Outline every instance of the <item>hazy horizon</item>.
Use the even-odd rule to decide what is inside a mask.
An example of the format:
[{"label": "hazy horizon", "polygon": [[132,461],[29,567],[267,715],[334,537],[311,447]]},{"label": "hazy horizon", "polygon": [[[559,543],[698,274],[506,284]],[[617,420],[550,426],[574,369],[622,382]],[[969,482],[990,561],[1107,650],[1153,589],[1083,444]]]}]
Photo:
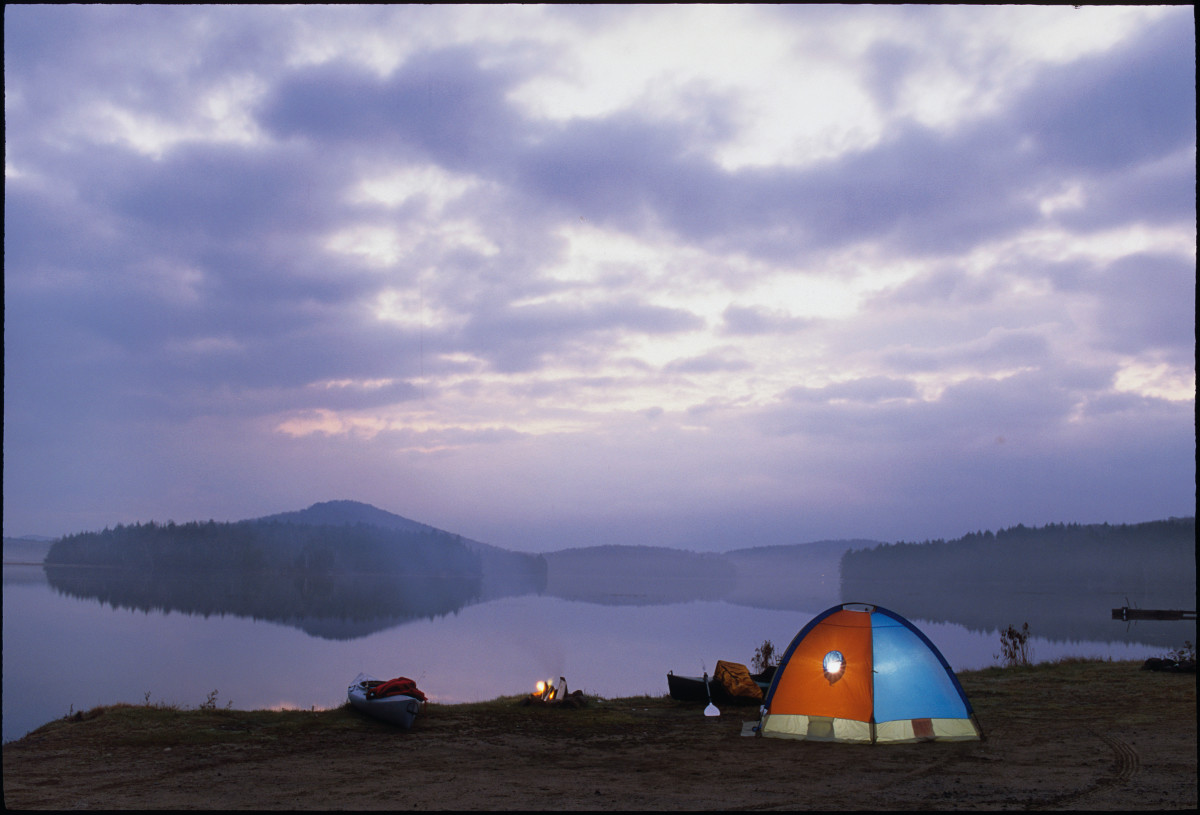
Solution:
[{"label": "hazy horizon", "polygon": [[[760,548],[833,544],[856,544],[869,545],[922,542],[941,540],[952,541],[976,533],[994,533],[1021,525],[1019,522],[1008,527],[968,529],[956,534],[916,541],[899,538],[825,538],[817,540],[798,540],[787,543],[753,544],[703,550],[698,550],[683,546],[662,546],[652,543],[641,543],[624,541],[582,545],[578,547],[548,548],[533,550],[508,549],[515,552],[533,554],[548,554],[585,548],[630,547],[662,548],[694,554],[726,554]],[[368,509],[380,511],[404,520],[423,524],[422,520],[393,513],[386,509],[350,499],[334,499],[315,503],[308,507],[254,518],[234,519],[223,523],[232,523],[270,519],[280,515],[294,515],[327,504],[355,504]],[[139,519],[130,523],[207,523],[212,518],[192,518],[188,519]],[[58,538],[38,534],[9,536],[6,532],[5,539],[51,543]],[[1159,521],[1194,518],[1190,516],[1173,516],[1130,522],[1130,525]],[[1052,523],[1076,524],[1085,526],[1092,525],[1085,521],[1061,521]],[[101,531],[100,529],[76,530],[67,535]],[[462,535],[453,529],[439,529],[439,531],[457,535]],[[310,523],[313,521],[294,521],[300,523]],[[489,540],[475,542],[489,544]],[[1044,525],[1024,525],[1032,527]]]},{"label": "hazy horizon", "polygon": [[9,5],[4,8],[6,141],[3,535],[64,535],[141,521],[244,520],[347,497],[482,542],[529,553],[612,543],[707,551],[840,539],[948,540],[976,530],[1061,523],[1135,523],[1195,514],[1196,123],[1194,10],[1185,6],[498,5],[232,6]]}]

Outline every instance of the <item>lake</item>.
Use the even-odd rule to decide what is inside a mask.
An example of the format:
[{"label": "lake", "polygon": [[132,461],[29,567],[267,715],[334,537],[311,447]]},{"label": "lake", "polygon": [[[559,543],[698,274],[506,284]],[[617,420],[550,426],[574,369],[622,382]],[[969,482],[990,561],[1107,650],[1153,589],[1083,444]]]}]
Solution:
[{"label": "lake", "polygon": [[[196,708],[214,696],[216,705],[245,709],[328,708],[344,703],[346,686],[361,670],[381,677],[411,676],[434,702],[457,703],[530,692],[537,680],[564,676],[570,689],[606,697],[667,693],[666,672],[697,676],[723,659],[751,664],[756,646],[770,639],[780,652],[813,616],[842,600],[837,575],[825,570],[795,591],[781,591],[762,576],[714,591],[712,584],[677,576],[654,582],[662,591],[583,591],[579,580],[551,580],[544,592],[491,597],[444,613],[425,612],[402,619],[315,620],[301,616],[182,611],[163,603],[141,604],[125,600],[113,589],[52,588],[41,565],[5,565],[3,571],[3,740],[16,739],[45,722],[102,704],[152,702]],[[932,640],[956,671],[997,665],[1001,628],[1029,621],[1034,660],[1046,661],[1068,656],[1142,660],[1195,640],[1195,622],[1140,622],[1132,625],[1109,619],[1109,609],[1127,604],[1156,608],[1154,597],[1089,592],[1085,623],[1061,624],[1046,613],[1047,598],[1007,593],[1014,604],[992,614],[995,622],[927,620],[906,611],[903,597],[887,602],[857,595],[846,600],[877,602],[908,617]],[[952,609],[961,598],[947,599],[942,605]]]}]

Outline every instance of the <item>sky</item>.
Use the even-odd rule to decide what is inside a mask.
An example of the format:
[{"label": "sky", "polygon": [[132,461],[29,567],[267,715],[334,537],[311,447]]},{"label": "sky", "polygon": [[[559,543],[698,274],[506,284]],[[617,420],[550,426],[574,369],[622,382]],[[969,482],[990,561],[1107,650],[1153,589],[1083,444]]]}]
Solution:
[{"label": "sky", "polygon": [[236,6],[6,5],[4,13],[5,142],[3,534],[58,536],[136,521],[242,520],[348,498],[504,548],[533,552],[618,542],[711,551],[839,538],[922,541],[1023,524],[1137,522],[1195,514],[1196,117],[1194,16],[1191,6],[565,5]]}]

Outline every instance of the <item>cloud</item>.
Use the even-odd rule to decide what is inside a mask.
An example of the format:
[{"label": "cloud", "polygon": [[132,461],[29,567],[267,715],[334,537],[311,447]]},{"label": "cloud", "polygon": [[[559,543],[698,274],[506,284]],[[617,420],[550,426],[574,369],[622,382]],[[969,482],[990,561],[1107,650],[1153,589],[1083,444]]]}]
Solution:
[{"label": "cloud", "polygon": [[836,383],[817,388],[801,387],[790,389],[785,395],[789,400],[799,402],[824,403],[835,401],[848,401],[866,403],[873,403],[893,399],[915,399],[918,395],[917,390],[911,381],[885,376],[874,376]]},{"label": "cloud", "polygon": [[664,369],[669,373],[692,374],[701,374],[717,372],[733,372],[744,371],[753,367],[749,361],[730,355],[729,352],[718,351],[704,355],[676,360],[669,363]]},{"label": "cloud", "polygon": [[1194,34],[1172,19],[1164,19],[1151,26],[1127,45],[1101,55],[1092,55],[1043,73],[1035,87],[1013,106],[1018,131],[1031,141],[1040,166],[1054,166],[1094,173],[1123,168],[1167,155],[1195,141],[1195,85],[1189,74],[1194,72]]},{"label": "cloud", "polygon": [[[572,119],[558,126],[521,119],[503,96],[521,77],[479,69],[471,53],[462,47],[413,59],[385,81],[344,66],[326,64],[289,79],[265,107],[263,121],[276,133],[337,141],[353,136],[356,151],[371,144],[397,158],[416,150],[447,167],[514,181],[526,193],[596,222],[636,230],[658,223],[697,243],[774,255],[882,236],[910,249],[956,241],[962,245],[1037,222],[1039,214],[1025,193],[1047,162],[1077,166],[1089,142],[1126,145],[1103,169],[1127,166],[1156,145],[1178,146],[1192,118],[1178,103],[1180,85],[1155,90],[1169,101],[1128,118],[1157,133],[1151,141],[1132,134],[1098,140],[1084,133],[1112,130],[1105,111],[1123,108],[1122,95],[1140,98],[1160,76],[1178,77],[1180,47],[1171,50],[1173,62],[1156,62],[1139,49],[1115,64],[1092,57],[1097,66],[1046,67],[1016,104],[1017,119],[1003,122],[995,114],[945,134],[908,121],[892,128],[874,146],[804,170],[724,170],[696,154],[687,132],[679,124],[625,111],[600,119]],[[1087,94],[1073,91],[1087,80]]]},{"label": "cloud", "polygon": [[596,305],[579,306],[559,303],[511,306],[495,311],[478,311],[466,328],[465,346],[503,372],[526,371],[539,366],[551,356],[571,355],[577,363],[587,368],[591,352],[592,343],[612,334],[666,334],[698,328],[703,321],[686,311],[644,304],[632,299]]},{"label": "cloud", "polygon": [[1032,332],[1019,331],[1015,332],[994,332],[982,338],[956,346],[945,346],[934,349],[898,349],[887,353],[882,357],[892,371],[938,371],[957,368],[983,372],[990,372],[1041,364],[1049,360],[1049,344],[1043,336]]},{"label": "cloud", "polygon": [[6,8],[5,524],[51,534],[140,516],[255,517],[346,494],[474,537],[554,548],[559,535],[596,543],[648,529],[674,544],[724,548],[742,518],[762,543],[814,537],[951,535],[989,523],[1142,519],[1187,511],[1194,496],[1194,453],[1195,49],[1186,10],[1169,8],[915,7],[275,7],[17,6]]},{"label": "cloud", "polygon": [[1111,349],[1124,353],[1134,354],[1160,350],[1169,354],[1177,364],[1187,364],[1195,352],[1195,301],[1196,287],[1195,266],[1175,256],[1159,256],[1139,253],[1122,257],[1101,270],[1092,288],[1102,305],[1096,321],[1103,334],[1102,343]]},{"label": "cloud", "polygon": [[741,335],[785,334],[801,330],[810,324],[810,320],[793,317],[787,311],[754,306],[744,306],[730,305],[722,314],[724,331],[729,334]]},{"label": "cloud", "polygon": [[437,162],[440,166],[459,171],[486,168],[510,155],[522,124],[503,99],[507,90],[520,78],[496,70],[484,71],[477,64],[477,53],[469,47],[454,47],[416,54],[389,76],[381,79],[355,66],[338,63],[309,67],[289,76],[277,86],[262,107],[258,120],[277,138],[301,137],[356,152],[377,151],[394,158],[419,157]]}]

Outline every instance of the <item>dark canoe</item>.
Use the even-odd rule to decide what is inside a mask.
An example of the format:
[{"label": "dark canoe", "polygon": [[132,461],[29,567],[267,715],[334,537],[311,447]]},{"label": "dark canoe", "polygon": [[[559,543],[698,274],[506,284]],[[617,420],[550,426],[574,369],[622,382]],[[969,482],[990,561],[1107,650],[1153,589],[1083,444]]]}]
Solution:
[{"label": "dark canoe", "polygon": [[705,678],[673,675],[673,672],[668,672],[667,677],[670,697],[678,701],[697,702],[707,702],[709,697],[705,685]]},{"label": "dark canoe", "polygon": [[[700,677],[676,675],[669,671],[667,677],[670,697],[678,701],[693,702],[707,702],[710,698],[714,703],[735,704],[759,704],[763,700],[759,697],[734,696],[720,683],[705,675]],[[765,695],[776,670],[776,666],[772,666],[758,674],[751,674],[751,677],[759,687],[763,695]],[[708,688],[704,687],[707,678]]]}]

